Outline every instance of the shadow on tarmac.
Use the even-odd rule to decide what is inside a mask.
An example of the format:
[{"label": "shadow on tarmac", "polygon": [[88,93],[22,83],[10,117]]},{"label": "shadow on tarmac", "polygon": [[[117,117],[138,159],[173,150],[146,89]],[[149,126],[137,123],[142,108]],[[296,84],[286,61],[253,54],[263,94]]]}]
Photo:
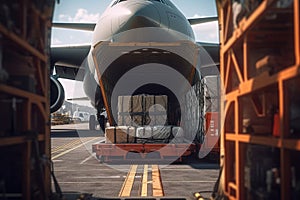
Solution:
[{"label": "shadow on tarmac", "polygon": [[182,162],[175,161],[171,160],[157,159],[131,159],[123,160],[122,158],[116,159],[111,160],[105,163],[109,165],[131,165],[135,164],[140,165],[150,164],[169,165],[171,164],[173,166],[188,165],[193,168],[196,169],[220,169],[220,167],[219,162],[215,161],[211,161],[207,159],[199,159],[194,156],[190,156],[188,157],[184,157]]},{"label": "shadow on tarmac", "polygon": [[103,137],[104,135],[102,131],[98,130],[84,130],[66,129],[52,129],[51,132],[51,138],[57,138],[74,137]]}]

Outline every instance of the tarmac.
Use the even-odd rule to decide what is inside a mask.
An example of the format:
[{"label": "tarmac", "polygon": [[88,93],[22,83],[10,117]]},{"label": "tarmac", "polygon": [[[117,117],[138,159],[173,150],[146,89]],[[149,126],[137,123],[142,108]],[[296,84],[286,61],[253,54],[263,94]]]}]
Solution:
[{"label": "tarmac", "polygon": [[64,193],[84,193],[91,194],[97,199],[107,199],[111,198],[118,199],[178,199],[194,199],[193,194],[200,191],[203,197],[209,198],[211,195],[219,174],[219,163],[213,162],[206,159],[200,160],[194,155],[184,159],[182,163],[166,163],[162,161],[148,162],[121,162],[101,163],[95,156],[91,148],[94,143],[104,142],[104,134],[99,130],[93,131],[89,131],[87,122],[82,124],[60,125],[52,126],[51,135],[51,155],[54,166],[54,172],[60,187]]}]

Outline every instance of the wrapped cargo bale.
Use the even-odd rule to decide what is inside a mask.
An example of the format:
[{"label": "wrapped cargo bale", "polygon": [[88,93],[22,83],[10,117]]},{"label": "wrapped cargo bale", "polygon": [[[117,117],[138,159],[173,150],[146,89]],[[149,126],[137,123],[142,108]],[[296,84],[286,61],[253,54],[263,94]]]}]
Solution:
[{"label": "wrapped cargo bale", "polygon": [[132,126],[133,124],[131,117],[129,113],[125,114],[127,113],[119,113],[118,116],[118,125],[127,126]]},{"label": "wrapped cargo bale", "polygon": [[166,95],[162,95],[156,96],[150,95],[146,97],[146,108],[149,113],[150,120],[149,125],[165,125],[167,122],[167,105],[168,99]]},{"label": "wrapped cargo bale", "polygon": [[174,136],[172,135],[173,127],[171,126],[154,126],[153,129],[152,138],[155,140],[161,140],[168,139]]},{"label": "wrapped cargo bale", "polygon": [[130,111],[132,115],[136,115],[137,113],[137,115],[141,113],[145,112],[144,105],[145,107],[145,99],[144,95],[134,95],[136,96],[131,96],[130,102],[131,104],[131,109]]},{"label": "wrapped cargo bale", "polygon": [[105,130],[105,135],[106,143],[134,143],[135,141],[135,128],[130,126],[118,126],[116,127],[107,127]]},{"label": "wrapped cargo bale", "polygon": [[136,130],[136,136],[137,140],[136,138],[137,143],[146,143],[150,141],[151,141],[152,134],[153,130],[152,131],[153,127],[149,126],[144,126],[146,127],[138,127]]},{"label": "wrapped cargo bale", "polygon": [[138,126],[142,126],[150,122],[150,118],[144,115],[140,114],[141,115],[132,115],[131,117],[132,121],[132,125]]},{"label": "wrapped cargo bale", "polygon": [[119,96],[118,99],[118,125],[123,125],[127,126],[134,125],[140,126],[144,124],[144,120],[146,118],[142,116],[145,115],[143,111],[144,109],[144,96],[142,95],[136,95],[134,96]]},{"label": "wrapped cargo bale", "polygon": [[185,143],[184,142],[184,132],[182,128],[180,127],[173,127],[172,133],[174,137],[170,142],[170,143],[175,144]]},{"label": "wrapped cargo bale", "polygon": [[118,99],[118,125],[121,125],[128,126],[132,125],[132,122],[130,114],[131,110],[131,96],[119,96]]},{"label": "wrapped cargo bale", "polygon": [[168,100],[166,95],[157,96],[151,95],[137,95],[133,96],[118,96],[118,125],[134,126],[153,125],[165,125],[167,120],[167,104]]},{"label": "wrapped cargo bale", "polygon": [[167,143],[171,142],[175,144],[176,143],[182,143],[184,140],[184,135],[183,130],[181,127],[169,126],[146,126],[144,127],[138,127],[136,131],[137,141],[137,143]]},{"label": "wrapped cargo bale", "polygon": [[144,126],[146,127],[138,127],[136,130],[136,137],[138,138],[147,139],[152,137],[153,127],[149,126]]},{"label": "wrapped cargo bale", "polygon": [[186,139],[190,141],[192,141],[196,138],[199,142],[201,140],[203,133],[203,124],[204,116],[203,118],[204,106],[204,91],[203,84],[202,82],[198,82],[192,86],[183,97],[183,105],[182,120],[181,124],[184,130],[185,138]]}]

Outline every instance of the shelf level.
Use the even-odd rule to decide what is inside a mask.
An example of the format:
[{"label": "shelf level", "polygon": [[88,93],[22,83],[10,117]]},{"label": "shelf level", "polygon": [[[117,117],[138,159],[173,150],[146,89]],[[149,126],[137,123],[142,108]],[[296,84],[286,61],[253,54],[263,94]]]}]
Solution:
[{"label": "shelf level", "polygon": [[[32,137],[24,136],[13,136],[11,137],[0,137],[0,147],[14,145],[22,144],[30,140],[31,138]],[[45,140],[45,136],[41,134],[39,134],[38,137],[38,141],[43,141]]]},{"label": "shelf level", "polygon": [[25,98],[29,99],[33,102],[45,102],[47,101],[46,97],[42,96],[29,92],[11,86],[3,85],[5,84],[0,84],[0,90],[3,94],[4,93],[16,96],[21,98]]},{"label": "shelf level", "polygon": [[245,36],[246,32],[250,30],[255,24],[254,22],[256,22],[260,20],[264,15],[269,7],[276,1],[274,0],[264,0],[249,17],[248,19],[243,21],[245,23],[240,24],[240,27],[236,29],[233,33],[232,37],[227,40],[221,49],[222,52],[226,52],[235,44],[241,39]]},{"label": "shelf level", "polygon": [[228,133],[230,134],[226,134],[226,140],[233,141],[238,141],[240,142],[254,144],[263,145],[280,148],[282,147],[282,140],[279,138],[274,137],[270,136],[262,136],[246,134],[241,134],[235,135],[237,134]]},{"label": "shelf level", "polygon": [[226,94],[225,98],[228,100],[232,99],[232,100],[236,98],[236,96],[241,96],[249,94],[261,89],[263,89],[278,83],[279,80],[287,80],[300,75],[300,66],[296,65],[289,67],[277,73],[270,76],[267,72],[263,73],[260,75],[256,77],[242,83],[240,83],[239,87],[230,92]]},{"label": "shelf level", "polygon": [[284,139],[283,143],[283,147],[287,149],[293,150],[300,151],[300,139]]},{"label": "shelf level", "polygon": [[41,60],[45,62],[47,62],[47,56],[40,52],[35,48],[30,45],[27,41],[19,37],[14,33],[8,30],[1,24],[0,25],[0,33],[7,38],[14,42],[18,45],[20,46],[25,50],[29,52],[34,56],[38,57]]}]

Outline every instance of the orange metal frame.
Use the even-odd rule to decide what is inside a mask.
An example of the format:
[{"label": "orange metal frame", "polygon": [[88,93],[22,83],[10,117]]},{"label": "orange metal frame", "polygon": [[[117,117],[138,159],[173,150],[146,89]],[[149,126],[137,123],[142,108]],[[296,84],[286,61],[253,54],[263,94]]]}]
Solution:
[{"label": "orange metal frame", "polygon": [[125,160],[129,158],[127,158],[128,153],[137,153],[138,157],[142,159],[145,159],[149,153],[156,152],[158,157],[154,159],[166,159],[169,157],[177,157],[181,160],[182,155],[183,156],[187,156],[196,151],[196,147],[195,144],[93,144],[92,149],[95,154],[96,152],[96,156],[99,157],[101,156],[104,157],[104,161],[108,161],[113,157],[120,157]]},{"label": "orange metal frame", "polygon": [[[219,4],[219,21],[221,25],[220,40],[221,38],[221,51],[220,55],[221,59],[220,67],[221,77],[224,87],[226,104],[222,104],[225,118],[225,124],[222,130],[221,148],[225,148],[224,156],[225,156],[224,164],[223,185],[224,193],[231,199],[246,199],[244,170],[245,164],[245,144],[258,144],[271,147],[280,148],[281,199],[290,199],[290,170],[291,164],[290,155],[290,151],[300,151],[300,140],[289,138],[289,102],[287,88],[288,84],[288,80],[300,78],[300,4],[298,0],[294,0],[292,8],[274,8],[276,0],[264,0],[248,17],[241,20],[237,29],[233,30],[232,13],[232,6],[230,0],[226,0]],[[293,41],[292,47],[294,52],[286,52],[292,54],[293,59],[286,59],[286,66],[276,66],[279,70],[272,72],[268,70],[252,73],[259,68],[255,67],[254,58],[252,57],[259,48],[259,45],[265,46],[272,46],[280,50],[282,43],[289,40]],[[253,112],[249,114],[251,121],[267,117],[267,106],[273,104],[278,106],[279,120],[279,137],[272,136],[272,127],[268,125],[264,125],[267,134],[254,135],[244,130],[244,118],[243,113],[247,112],[248,107],[253,107]],[[267,26],[272,30],[272,26],[263,21],[268,14],[284,13],[290,13],[293,17],[293,22],[290,22],[292,31],[287,30],[278,32],[277,31],[264,33],[255,29],[259,26],[262,27]],[[267,37],[258,44],[259,38],[265,34],[273,34],[275,37]],[[245,98],[250,104],[244,103]],[[276,37],[276,34],[281,35],[281,37]],[[254,45],[258,45],[255,49]]]}]

